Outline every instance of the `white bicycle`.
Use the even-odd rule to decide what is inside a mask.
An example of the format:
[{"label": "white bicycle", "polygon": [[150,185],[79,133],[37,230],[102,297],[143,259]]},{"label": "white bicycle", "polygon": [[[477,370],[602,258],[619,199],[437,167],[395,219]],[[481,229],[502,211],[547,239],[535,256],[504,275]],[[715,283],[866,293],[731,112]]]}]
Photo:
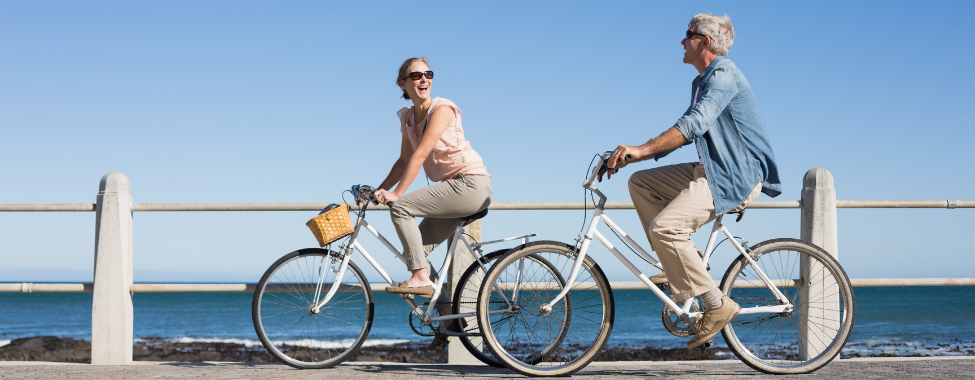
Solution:
[{"label": "white bicycle", "polygon": [[[597,229],[599,222],[604,223],[647,262],[662,270],[660,263],[636,243],[603,212],[607,199],[596,187],[595,178],[608,156],[608,151],[582,186],[600,198],[584,235],[575,245],[549,241],[539,241],[521,245],[496,262],[486,276],[478,297],[478,316],[484,340],[496,357],[513,370],[528,376],[562,376],[572,374],[590,363],[609,338],[614,320],[613,294],[606,277],[587,252],[593,238],[600,242],[664,303],[661,320],[668,331],[679,338],[696,334],[696,319],[703,313],[699,302],[694,297],[678,305],[669,295],[669,286],[656,286]],[[798,239],[773,239],[750,246],[744,241],[739,242],[722,223],[723,214],[715,220],[703,257],[706,266],[719,235],[723,233],[740,254],[725,272],[718,288],[742,307],[740,314],[722,330],[722,336],[737,357],[753,368],[766,373],[781,374],[809,373],[825,365],[838,355],[848,339],[854,322],[855,302],[850,281],[839,263],[823,249]],[[542,258],[559,270],[555,275],[537,265],[537,258]],[[715,344],[711,339],[705,349]]]},{"label": "white bicycle", "polygon": [[[373,295],[369,283],[357,265],[351,260],[353,249],[357,250],[377,271],[389,285],[397,285],[358,241],[363,228],[374,236],[399,259],[405,261],[405,257],[365,220],[366,211],[372,198],[373,189],[367,186],[354,186],[353,191],[359,210],[356,224],[349,240],[336,250],[312,248],[298,250],[285,255],[269,267],[256,287],[252,304],[252,318],[259,339],[270,354],[285,364],[301,369],[324,368],[335,366],[352,356],[366,339],[372,326],[374,311]],[[431,299],[435,301],[444,290],[445,271],[449,267],[458,243],[463,243],[474,256],[474,262],[460,278],[453,295],[452,315],[437,315],[437,302],[417,303],[412,295],[402,295],[411,310],[409,321],[413,331],[422,336],[457,336],[470,353],[488,365],[504,367],[483,344],[476,317],[476,298],[488,266],[510,250],[503,249],[482,256],[482,247],[489,244],[518,240],[527,243],[532,234],[485,242],[470,243],[463,233],[464,225],[487,215],[487,209],[462,219],[453,234],[439,277],[434,279],[434,293]],[[462,332],[447,331],[442,325],[435,329],[433,323],[453,319],[465,327]],[[544,259],[527,258],[541,269],[550,267]]]}]

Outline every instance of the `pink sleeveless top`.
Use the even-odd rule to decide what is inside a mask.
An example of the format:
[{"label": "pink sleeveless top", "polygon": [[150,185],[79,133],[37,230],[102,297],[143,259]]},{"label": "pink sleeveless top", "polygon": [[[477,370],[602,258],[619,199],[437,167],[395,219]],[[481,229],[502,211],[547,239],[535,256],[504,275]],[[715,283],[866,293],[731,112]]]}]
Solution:
[{"label": "pink sleeveless top", "polygon": [[455,112],[455,119],[445,130],[439,141],[435,145],[427,159],[423,164],[424,171],[430,180],[438,182],[452,178],[458,174],[470,174],[489,175],[479,154],[472,148],[470,143],[465,139],[461,121],[462,112],[454,103],[446,99],[437,97],[433,100],[425,118],[413,126],[413,107],[405,107],[397,112],[401,125],[401,132],[410,142],[414,150],[418,147],[426,127],[434,110],[441,105],[450,107]]}]

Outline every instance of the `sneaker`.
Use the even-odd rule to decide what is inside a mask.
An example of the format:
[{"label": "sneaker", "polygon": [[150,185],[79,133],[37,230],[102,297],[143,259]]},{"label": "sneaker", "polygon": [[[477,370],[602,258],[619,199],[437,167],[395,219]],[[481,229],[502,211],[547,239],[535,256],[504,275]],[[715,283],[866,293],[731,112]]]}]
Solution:
[{"label": "sneaker", "polygon": [[664,274],[663,272],[659,274],[652,276],[649,278],[652,283],[659,286],[663,284],[665,284],[669,282],[665,272]]},{"label": "sneaker", "polygon": [[706,342],[711,339],[725,326],[739,314],[741,307],[727,296],[722,296],[722,306],[717,309],[705,312],[697,321],[698,332],[687,344],[688,349],[693,349],[701,346]]}]

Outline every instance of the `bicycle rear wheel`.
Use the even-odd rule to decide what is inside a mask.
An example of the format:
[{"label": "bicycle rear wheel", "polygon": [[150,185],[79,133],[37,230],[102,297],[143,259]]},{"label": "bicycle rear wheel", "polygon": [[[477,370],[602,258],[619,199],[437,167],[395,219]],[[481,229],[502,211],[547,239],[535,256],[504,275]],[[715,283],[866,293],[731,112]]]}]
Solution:
[{"label": "bicycle rear wheel", "polygon": [[[469,266],[460,279],[458,290],[454,292],[453,309],[453,314],[470,313],[477,313],[477,299],[485,274],[482,264],[487,268],[491,267],[496,261],[511,250],[503,249],[484,255],[481,259],[482,265],[476,262]],[[476,315],[462,319],[467,326],[465,332],[478,335],[464,336],[458,337],[464,346],[471,354],[484,363],[492,366],[502,368],[507,367],[491,351],[484,342],[483,335],[480,330]],[[553,276],[558,276],[558,273],[552,265],[543,259],[537,257],[529,256],[529,260],[538,262],[536,266],[543,270],[548,270]],[[559,283],[564,286],[564,280]]]},{"label": "bicycle rear wheel", "polygon": [[746,364],[762,372],[776,374],[795,374],[812,372],[827,364],[840,353],[851,332],[855,315],[855,301],[851,284],[843,269],[833,257],[817,246],[795,239],[775,239],[760,243],[751,248],[749,254],[759,267],[795,307],[782,313],[764,313],[746,314],[748,308],[779,305],[775,295],[761,280],[756,271],[742,255],[732,263],[721,282],[721,290],[742,307],[742,313],[722,330],[723,337],[733,352]]},{"label": "bicycle rear wheel", "polygon": [[601,269],[588,256],[582,263],[574,286],[563,299],[552,305],[550,309],[541,307],[554,299],[565,286],[565,279],[569,278],[577,253],[574,247],[560,242],[540,241],[520,246],[501,259],[488,271],[478,297],[478,317],[485,342],[495,356],[511,369],[527,376],[563,376],[571,374],[585,367],[609,338],[614,316],[612,291]]},{"label": "bicycle rear wheel", "polygon": [[[281,258],[268,269],[256,287],[252,304],[252,317],[256,332],[260,340],[269,353],[283,363],[299,369],[312,369],[332,367],[344,361],[358,349],[366,339],[372,324],[374,303],[371,290],[365,277],[356,265],[350,261],[342,279],[335,278],[342,260],[341,254],[323,249],[312,249],[294,251]],[[340,286],[331,299],[315,313],[313,309],[320,276],[324,276],[318,300],[322,300],[334,283]]]}]

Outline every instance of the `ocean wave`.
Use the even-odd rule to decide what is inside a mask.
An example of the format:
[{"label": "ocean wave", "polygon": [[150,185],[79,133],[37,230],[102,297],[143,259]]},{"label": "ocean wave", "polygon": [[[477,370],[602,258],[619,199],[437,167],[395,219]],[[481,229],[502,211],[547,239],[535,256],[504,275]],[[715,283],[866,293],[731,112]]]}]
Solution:
[{"label": "ocean wave", "polygon": [[[135,343],[143,343],[147,344],[167,342],[180,343],[221,343],[240,344],[249,348],[263,346],[259,340],[249,339],[221,338],[206,338],[180,337],[178,338],[159,338],[145,339],[141,338],[135,339]],[[316,348],[317,347],[350,347],[355,341],[351,339],[335,341],[305,339],[293,341],[274,341],[275,345],[285,345]],[[363,343],[362,347],[368,347],[400,344],[410,342],[410,340],[400,339],[368,339]]]},{"label": "ocean wave", "polygon": [[11,340],[0,340],[0,347],[2,347],[7,345],[11,343]]}]

